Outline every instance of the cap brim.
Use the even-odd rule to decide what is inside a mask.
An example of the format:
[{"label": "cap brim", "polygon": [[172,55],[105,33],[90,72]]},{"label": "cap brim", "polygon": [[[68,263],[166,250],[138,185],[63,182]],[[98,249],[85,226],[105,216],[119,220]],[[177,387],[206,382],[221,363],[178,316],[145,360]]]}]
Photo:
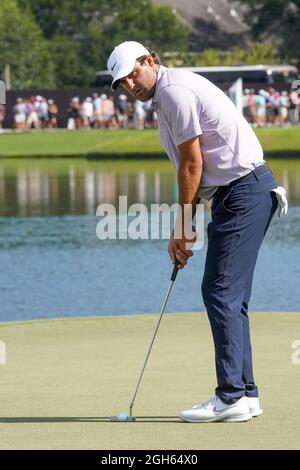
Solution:
[{"label": "cap brim", "polygon": [[117,70],[112,82],[111,87],[111,88],[114,92],[118,85],[118,83],[121,79],[125,77],[131,73],[135,65],[136,60],[135,58],[131,60],[130,61],[130,58],[126,64],[122,64],[118,71]]}]

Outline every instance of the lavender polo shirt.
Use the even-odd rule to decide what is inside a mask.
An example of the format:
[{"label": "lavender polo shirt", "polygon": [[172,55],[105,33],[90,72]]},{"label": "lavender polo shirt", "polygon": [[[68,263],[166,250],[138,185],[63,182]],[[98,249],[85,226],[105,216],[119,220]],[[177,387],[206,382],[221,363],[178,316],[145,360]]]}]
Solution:
[{"label": "lavender polo shirt", "polygon": [[210,199],[219,186],[226,186],[231,182],[247,174],[256,167],[264,163],[262,148],[253,130],[231,101],[219,88],[203,77],[188,71],[160,66],[153,101],[153,107],[157,113],[158,119],[160,142],[176,169],[181,161],[177,146],[199,135],[203,162],[203,169],[200,187],[199,196],[205,199]]}]

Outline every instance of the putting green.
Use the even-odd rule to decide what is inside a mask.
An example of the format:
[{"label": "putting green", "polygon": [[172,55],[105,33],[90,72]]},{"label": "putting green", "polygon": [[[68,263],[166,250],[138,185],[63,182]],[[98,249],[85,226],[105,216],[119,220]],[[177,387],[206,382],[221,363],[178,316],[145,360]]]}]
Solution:
[{"label": "putting green", "polygon": [[244,423],[187,424],[176,418],[179,411],[211,397],[215,385],[214,362],[211,335],[206,315],[186,313],[164,316],[137,398],[134,413],[137,417],[136,423],[114,423],[109,421],[109,417],[121,411],[128,413],[128,408],[152,333],[157,316],[107,317],[33,321],[0,324],[0,340],[6,344],[6,365],[0,365],[1,398],[0,403],[0,449],[9,449],[300,449],[300,410],[299,406],[300,364],[293,364],[292,355],[300,357],[292,347],[293,342],[300,339],[300,313],[251,314],[255,371],[265,415]]}]

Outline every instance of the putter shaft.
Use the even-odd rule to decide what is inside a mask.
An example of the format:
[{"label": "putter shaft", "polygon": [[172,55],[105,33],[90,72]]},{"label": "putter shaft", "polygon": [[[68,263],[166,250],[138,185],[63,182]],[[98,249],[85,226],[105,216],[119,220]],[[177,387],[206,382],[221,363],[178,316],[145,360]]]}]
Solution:
[{"label": "putter shaft", "polygon": [[132,417],[132,410],[137,393],[141,382],[146,365],[148,361],[157,332],[163,316],[167,302],[171,292],[174,283],[178,272],[178,261],[176,260],[171,277],[171,279],[168,290],[163,303],[160,315],[156,324],[152,338],[144,362],[133,396],[132,400],[130,404],[130,411],[129,416]]}]

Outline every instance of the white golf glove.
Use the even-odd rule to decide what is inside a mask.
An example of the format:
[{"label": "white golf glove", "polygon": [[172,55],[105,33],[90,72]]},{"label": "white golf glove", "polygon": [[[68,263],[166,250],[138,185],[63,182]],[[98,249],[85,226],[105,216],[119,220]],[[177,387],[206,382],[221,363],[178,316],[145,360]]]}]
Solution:
[{"label": "white golf glove", "polygon": [[279,218],[282,214],[286,215],[288,211],[288,203],[286,195],[286,191],[283,187],[279,186],[278,187],[272,190],[272,191],[276,193],[276,195],[278,202],[278,209],[277,213]]}]

